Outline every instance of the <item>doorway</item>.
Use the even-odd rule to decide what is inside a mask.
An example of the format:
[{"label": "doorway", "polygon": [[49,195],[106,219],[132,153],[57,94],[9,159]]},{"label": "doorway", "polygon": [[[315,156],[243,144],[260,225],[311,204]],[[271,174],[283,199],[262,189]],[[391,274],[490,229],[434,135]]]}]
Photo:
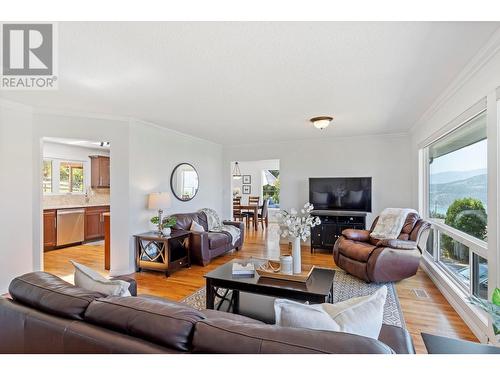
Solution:
[{"label": "doorway", "polygon": [[[231,209],[233,213],[233,219],[240,213],[234,211],[233,202],[240,202],[243,206],[258,202],[259,207],[259,215],[262,215],[262,207],[267,200],[267,221],[273,223],[277,222],[277,214],[280,208],[280,159],[270,159],[268,160],[244,161],[232,161],[231,166],[232,175],[231,182],[231,190],[232,194]],[[239,217],[243,220],[253,220],[248,218],[248,213],[244,212]],[[249,228],[256,228],[257,226],[248,225]]]},{"label": "doorway", "polygon": [[74,270],[71,260],[83,264],[103,274],[107,274],[110,264],[110,194],[111,190],[110,177],[110,142],[48,137],[42,139],[42,168],[41,179],[43,222],[43,257],[44,271],[52,273],[72,283]]}]

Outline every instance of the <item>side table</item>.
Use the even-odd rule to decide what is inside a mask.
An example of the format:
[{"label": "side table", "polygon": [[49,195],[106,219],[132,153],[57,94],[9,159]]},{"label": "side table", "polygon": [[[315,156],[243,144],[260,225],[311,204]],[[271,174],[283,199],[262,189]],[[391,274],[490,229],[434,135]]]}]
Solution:
[{"label": "side table", "polygon": [[179,230],[175,230],[168,236],[164,236],[160,235],[156,232],[150,232],[134,235],[135,239],[136,267],[136,272],[140,272],[142,269],[146,269],[163,271],[167,277],[179,268],[186,267],[190,267],[189,243],[190,233],[186,231]]}]

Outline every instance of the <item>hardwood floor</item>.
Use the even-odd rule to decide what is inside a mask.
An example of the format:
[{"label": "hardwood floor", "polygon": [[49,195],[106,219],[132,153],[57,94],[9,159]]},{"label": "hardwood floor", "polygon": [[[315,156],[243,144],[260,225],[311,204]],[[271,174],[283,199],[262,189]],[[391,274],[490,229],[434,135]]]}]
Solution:
[{"label": "hardwood floor", "polygon": [[[419,332],[425,332],[474,341],[478,341],[471,331],[443,296],[427,275],[420,269],[416,276],[395,284],[407,327],[413,338],[417,353],[426,353],[425,347]],[[194,265],[189,269],[181,269],[167,279],[162,272],[144,271],[131,275],[138,281],[138,294],[150,294],[164,297],[174,300],[181,300],[205,285],[204,274],[234,258],[255,257],[278,258],[280,253],[279,239],[276,226],[270,225],[266,231],[251,229],[247,231],[244,247],[239,252],[233,251],[212,261],[207,267]],[[68,260],[74,260],[100,271],[104,275],[108,275],[104,268],[104,245],[100,243],[82,245],[59,250],[48,251],[44,254],[45,266],[45,271],[53,273],[70,282],[73,282],[73,267]],[[302,259],[305,264],[314,264],[320,266],[335,267],[331,253],[321,252],[310,253],[309,247],[303,246]],[[428,298],[418,298],[413,289],[423,289],[427,292]]]}]

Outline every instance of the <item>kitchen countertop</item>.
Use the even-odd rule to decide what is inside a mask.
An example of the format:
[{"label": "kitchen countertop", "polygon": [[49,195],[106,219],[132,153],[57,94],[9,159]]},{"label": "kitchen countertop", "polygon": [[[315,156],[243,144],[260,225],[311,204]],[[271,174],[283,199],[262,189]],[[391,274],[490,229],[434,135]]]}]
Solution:
[{"label": "kitchen countertop", "polygon": [[110,206],[110,204],[109,203],[105,204],[101,204],[89,203],[88,204],[80,205],[66,205],[50,206],[44,207],[43,210],[48,210],[67,209],[73,209],[91,207],[103,207]]}]

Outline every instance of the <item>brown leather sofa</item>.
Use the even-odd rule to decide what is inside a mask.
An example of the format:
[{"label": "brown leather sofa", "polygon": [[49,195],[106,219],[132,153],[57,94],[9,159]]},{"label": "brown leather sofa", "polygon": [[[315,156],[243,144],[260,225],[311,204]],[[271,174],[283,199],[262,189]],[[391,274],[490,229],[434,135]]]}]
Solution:
[{"label": "brown leather sofa", "polygon": [[411,213],[407,217],[401,232],[397,240],[379,240],[369,237],[375,227],[378,217],[374,221],[370,230],[363,230],[345,229],[334,245],[333,255],[336,265],[351,274],[368,282],[381,282],[398,281],[415,275],[418,269],[422,251],[421,247],[426,243],[431,224],[423,220],[416,214]]},{"label": "brown leather sofa", "polygon": [[[210,263],[211,259],[221,255],[233,249],[239,250],[242,246],[244,242],[244,224],[241,222],[227,221],[223,221],[223,224],[237,226],[240,230],[240,237],[233,247],[230,235],[223,233],[218,233],[208,232],[208,226],[206,214],[202,212],[196,212],[194,213],[182,213],[170,215],[177,217],[177,222],[174,228],[191,232],[190,252],[191,262],[205,266]],[[206,232],[198,233],[190,231],[193,220],[202,226]]]},{"label": "brown leather sofa", "polygon": [[222,353],[256,354],[261,353],[336,353],[340,354],[357,353],[389,354],[396,353],[414,353],[410,336],[406,330],[384,324],[378,340],[345,333],[279,327],[243,316],[211,310],[198,311],[186,305],[151,296],[127,297],[107,297],[101,294],[78,288],[53,275],[42,272],[35,272],[18,277],[11,282],[9,292],[12,298],[0,298],[0,353],[74,353]]}]

